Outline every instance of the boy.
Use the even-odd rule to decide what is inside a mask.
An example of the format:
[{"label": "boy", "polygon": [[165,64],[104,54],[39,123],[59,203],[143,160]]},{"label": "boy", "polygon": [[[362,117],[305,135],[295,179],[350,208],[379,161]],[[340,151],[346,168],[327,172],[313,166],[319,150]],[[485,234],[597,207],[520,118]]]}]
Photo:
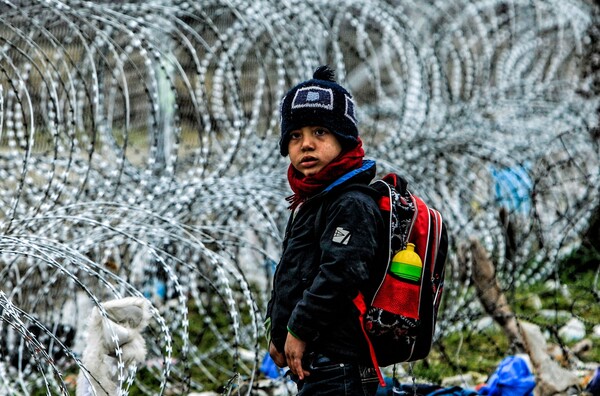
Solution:
[{"label": "boy", "polygon": [[274,276],[272,294],[266,311],[270,338],[269,353],[279,367],[288,366],[301,396],[316,395],[374,395],[378,386],[377,373],[371,362],[368,347],[353,300],[360,290],[368,297],[375,291],[371,279],[380,279],[386,258],[382,256],[377,241],[386,239],[383,221],[377,204],[365,188],[376,174],[375,162],[363,159],[364,152],[358,132],[352,96],[335,81],[333,71],[324,65],[315,71],[312,79],[296,85],[284,97],[281,104],[281,125],[280,151],[283,156],[289,155],[288,181],[294,194],[288,198],[292,212],[285,233],[282,256]]}]

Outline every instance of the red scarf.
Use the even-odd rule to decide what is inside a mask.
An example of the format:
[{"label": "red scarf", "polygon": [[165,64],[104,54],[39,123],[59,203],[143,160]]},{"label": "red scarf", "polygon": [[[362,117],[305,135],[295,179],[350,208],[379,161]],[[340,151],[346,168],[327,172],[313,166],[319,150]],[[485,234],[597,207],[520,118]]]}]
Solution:
[{"label": "red scarf", "polygon": [[288,179],[291,189],[295,193],[285,199],[290,203],[289,209],[293,210],[307,199],[322,191],[329,185],[343,175],[361,166],[364,155],[364,151],[362,147],[362,141],[358,137],[358,145],[348,151],[343,152],[328,164],[319,172],[310,176],[305,176],[290,164],[288,171]]}]

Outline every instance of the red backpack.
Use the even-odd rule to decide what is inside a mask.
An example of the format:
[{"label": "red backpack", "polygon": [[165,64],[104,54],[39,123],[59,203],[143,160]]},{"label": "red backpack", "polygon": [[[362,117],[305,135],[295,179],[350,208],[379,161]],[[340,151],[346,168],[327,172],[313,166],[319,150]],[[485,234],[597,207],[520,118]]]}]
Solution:
[{"label": "red backpack", "polygon": [[[418,197],[414,195],[407,189],[408,183],[401,177],[393,173],[371,183],[372,189],[376,191],[376,198],[386,226],[389,230],[387,269],[371,301],[366,301],[360,292],[354,301],[360,312],[360,320],[371,351],[371,355],[375,368],[382,367],[397,363],[414,361],[425,358],[431,350],[439,305],[441,300],[444,280],[444,271],[448,245],[446,229],[439,211],[429,207]],[[410,244],[414,244],[414,251],[419,257],[416,262],[394,262],[395,257],[408,257],[406,251],[397,256],[400,251],[408,249],[408,254],[413,255]],[[383,377],[379,374],[383,386]]]}]

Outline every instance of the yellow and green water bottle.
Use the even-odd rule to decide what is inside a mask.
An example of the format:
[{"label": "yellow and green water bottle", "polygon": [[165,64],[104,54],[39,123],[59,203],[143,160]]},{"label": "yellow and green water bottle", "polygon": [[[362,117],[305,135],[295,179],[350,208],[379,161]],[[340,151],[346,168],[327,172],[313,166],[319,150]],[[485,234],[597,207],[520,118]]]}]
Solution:
[{"label": "yellow and green water bottle", "polygon": [[412,243],[408,243],[406,249],[399,251],[393,258],[390,267],[390,272],[400,278],[412,281],[419,281],[421,277],[422,267],[422,261],[418,254],[415,251],[415,245]]}]

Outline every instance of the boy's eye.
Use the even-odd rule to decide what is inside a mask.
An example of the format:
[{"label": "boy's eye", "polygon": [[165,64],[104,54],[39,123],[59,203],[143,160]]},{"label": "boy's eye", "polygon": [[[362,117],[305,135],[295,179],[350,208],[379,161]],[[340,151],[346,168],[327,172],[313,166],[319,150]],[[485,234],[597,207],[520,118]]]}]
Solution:
[{"label": "boy's eye", "polygon": [[325,134],[329,133],[329,130],[325,128],[319,128],[314,131],[315,135],[320,136],[327,135]]},{"label": "boy's eye", "polygon": [[290,138],[293,139],[299,139],[301,135],[301,134],[297,132],[294,132],[290,133]]}]

